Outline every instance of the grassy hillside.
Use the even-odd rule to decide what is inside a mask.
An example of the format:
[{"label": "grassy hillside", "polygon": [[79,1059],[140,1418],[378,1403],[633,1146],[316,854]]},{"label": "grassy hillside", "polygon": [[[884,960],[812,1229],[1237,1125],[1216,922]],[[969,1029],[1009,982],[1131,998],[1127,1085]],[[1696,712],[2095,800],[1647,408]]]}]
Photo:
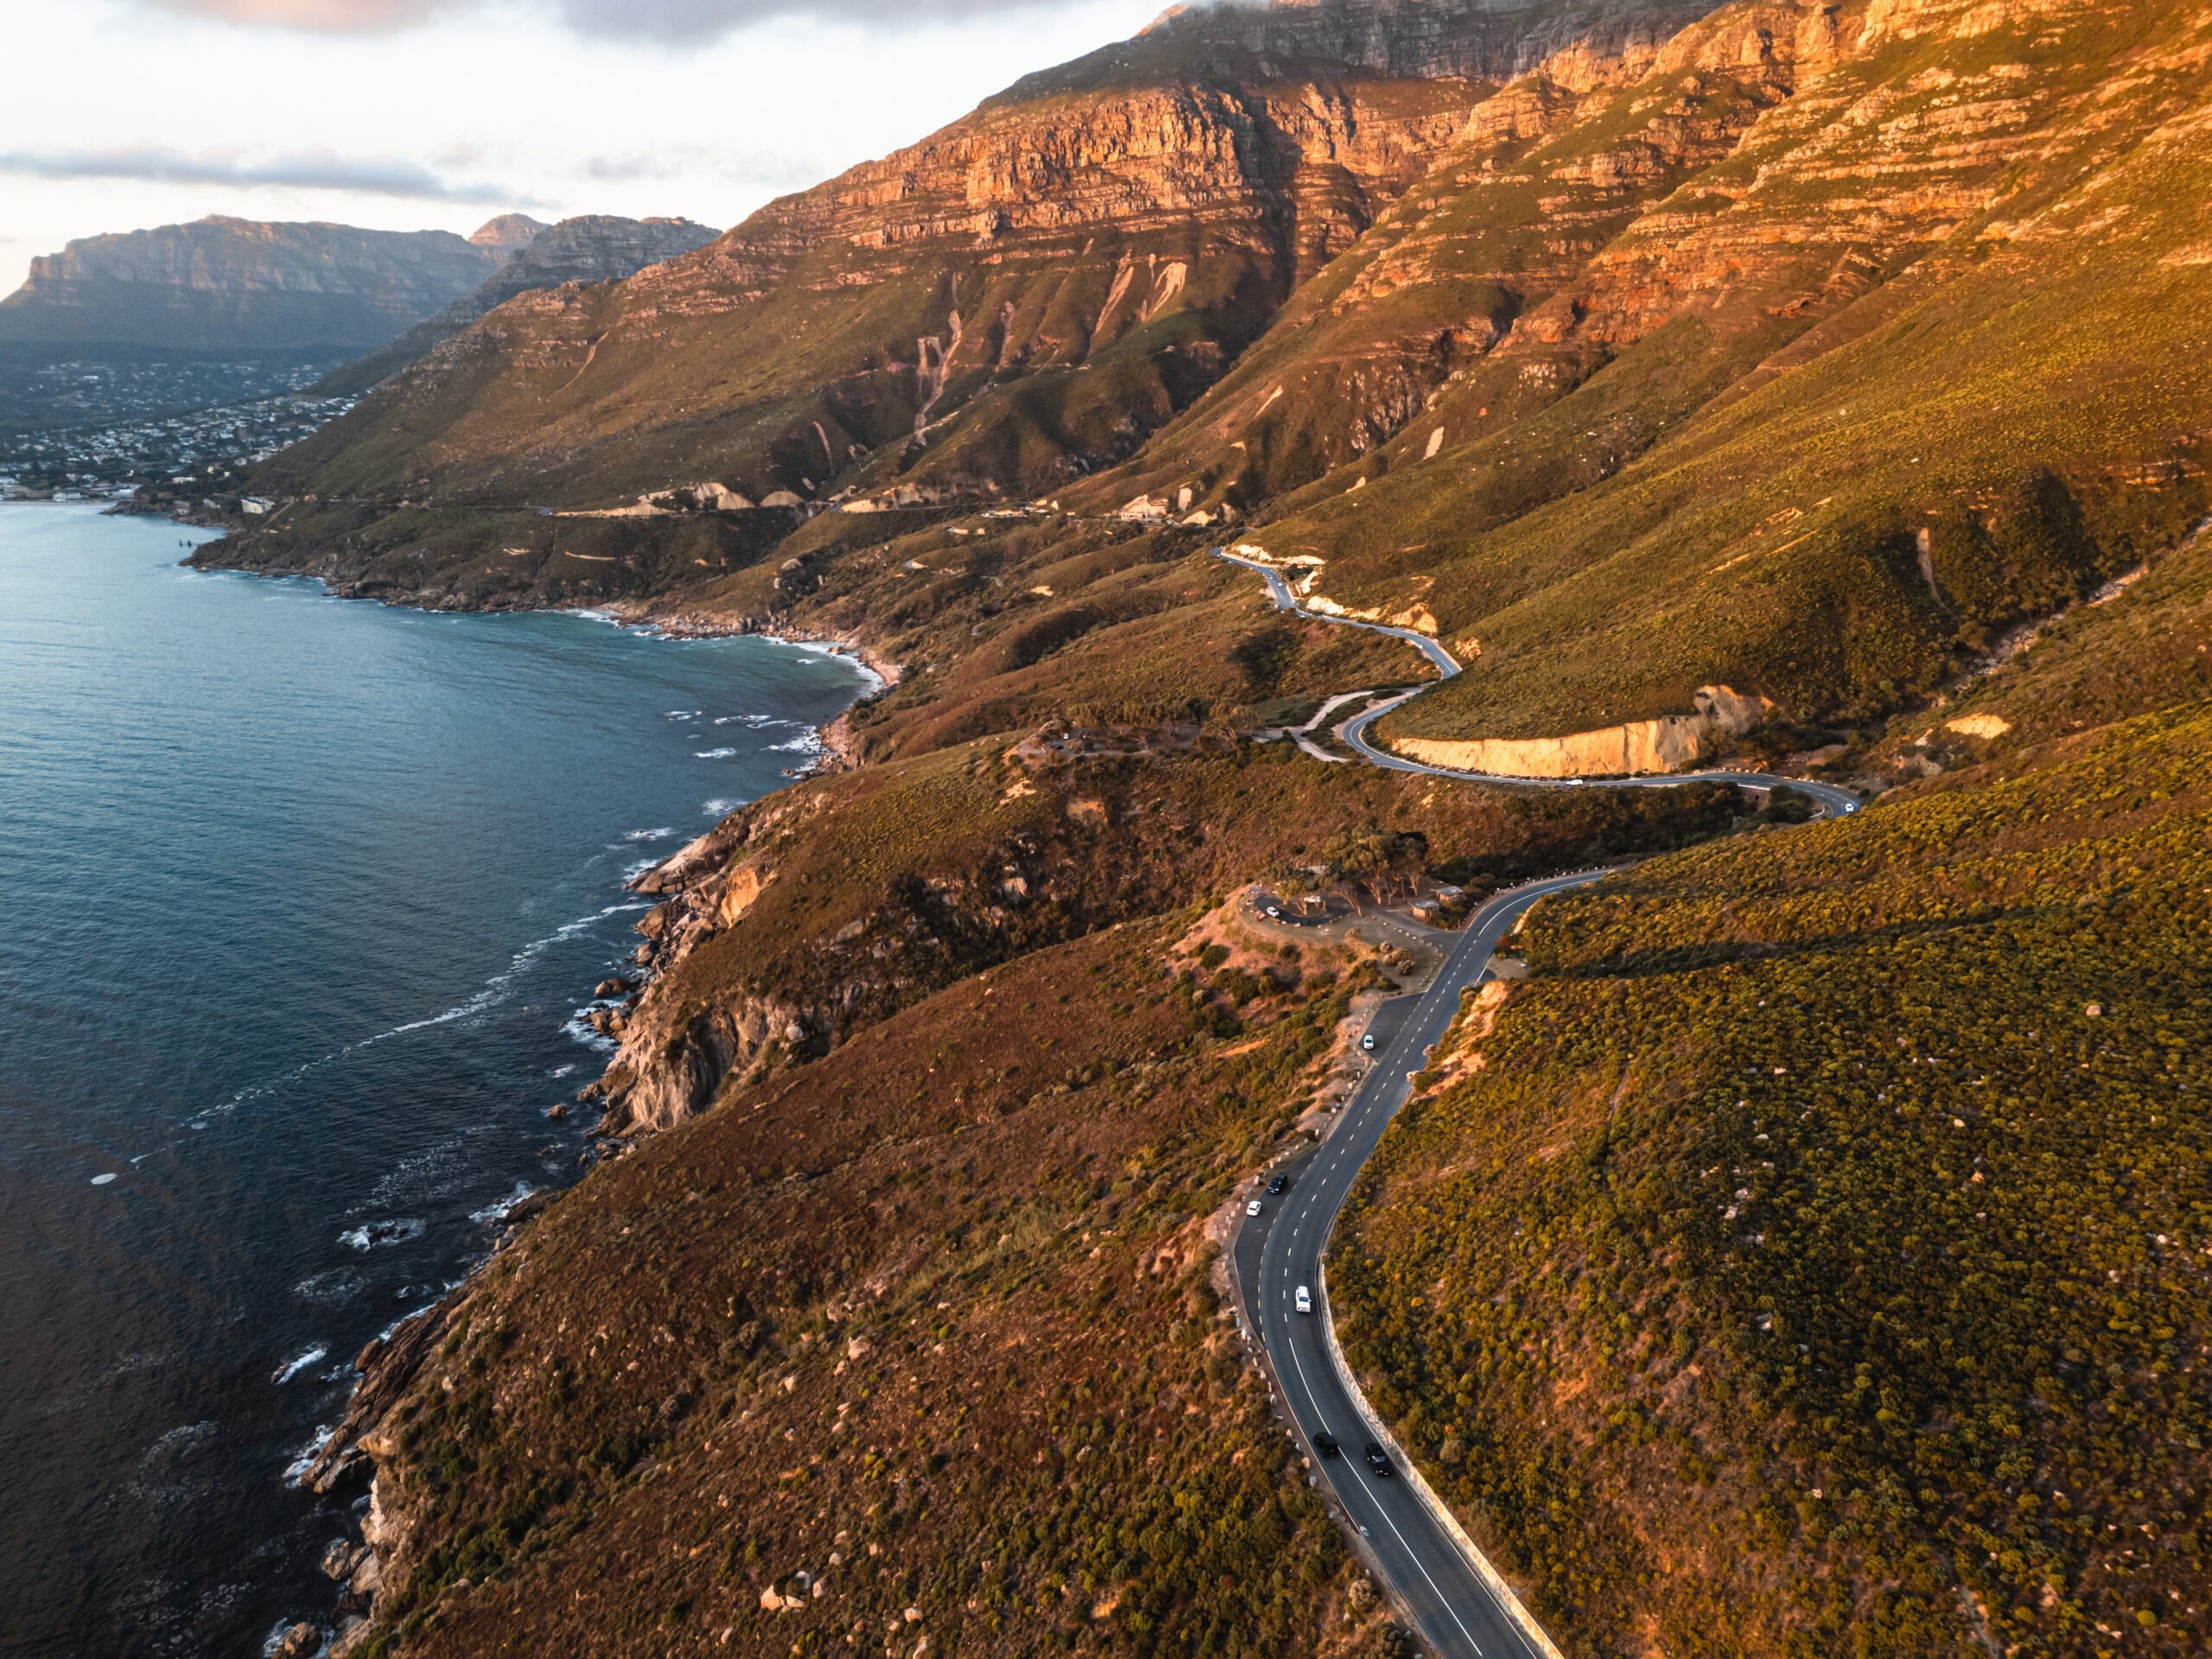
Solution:
[{"label": "grassy hillside", "polygon": [[1840,823],[1675,854],[1541,910],[1526,931],[1532,977],[1386,1141],[1333,1258],[1349,1351],[1440,1487],[1509,1562],[1541,1580],[1539,1605],[1574,1652],[1654,1646],[1670,1653],[2197,1652],[2206,1638],[2207,1347],[2212,1135],[2201,1060],[2212,875],[2212,706],[2200,702],[2039,746],[2036,755],[1965,769]]},{"label": "grassy hillside", "polygon": [[1161,995],[1169,925],[1043,952],[913,1007],[835,1057],[662,1137],[601,1173],[531,1227],[445,1319],[443,1338],[386,1423],[379,1506],[405,1517],[409,1542],[387,1562],[386,1632],[367,1652],[776,1653],[838,1647],[996,1654],[1033,1651],[1352,1653],[1376,1620],[1347,1622],[1345,1560],[1217,1307],[1199,1216],[1221,1200],[1238,1154],[1343,1007],[1326,992],[1289,1001],[1273,1021],[1290,1044],[1192,1046],[1179,1001]]},{"label": "grassy hillside", "polygon": [[[1320,589],[1342,602],[1397,610],[1419,599],[1473,660],[1471,673],[1390,723],[1408,736],[1533,735],[1684,710],[1697,685],[1718,681],[1769,695],[1802,719],[1865,717],[1936,691],[1992,632],[2062,607],[2165,543],[2204,511],[2202,441],[2212,426],[2212,385],[2206,381],[2203,149],[2205,18],[2190,7],[2078,10],[2054,41],[2035,15],[1971,32],[1959,18],[1859,51],[1753,125],[1729,159],[1683,186],[1605,251],[1577,285],[1591,320],[1567,332],[1597,365],[1542,412],[1499,426],[1461,405],[1488,392],[1453,393],[1382,455],[1389,471],[1258,532],[1272,551],[1325,558]],[[1598,350],[1590,335],[1621,284],[1663,254],[1680,266],[1662,327]],[[1800,269],[1770,270],[1757,251],[1768,236],[1821,247],[1847,276],[1788,299]],[[1700,193],[1733,201],[1717,219],[1753,249],[1698,276]],[[1930,144],[1937,127],[2003,134],[1967,144]],[[1946,175],[1940,223],[1912,194]],[[1848,257],[1868,225],[1877,235],[1863,275]],[[1499,372],[1516,357],[1519,333],[1494,355]],[[1421,460],[1431,429],[1446,434],[1434,459]]]},{"label": "grassy hillside", "polygon": [[[652,877],[642,992],[598,1095],[624,1149],[540,1217],[361,1394],[388,1579],[369,1640],[385,1651],[1375,1654],[1394,1644],[1241,1369],[1212,1297],[1204,1217],[1298,1131],[1372,953],[1328,946],[1213,963],[1192,929],[1236,886],[1352,867],[1492,885],[1627,853],[1648,861],[1529,921],[1529,982],[1470,1011],[1357,1193],[1330,1270],[1350,1354],[1435,1485],[1520,1578],[1569,1654],[2183,1654],[2205,1646],[2207,1128],[2200,1101],[2212,779],[2209,16],[2179,0],[1401,7],[1332,3],[1191,16],[1016,87],[918,148],[775,206],[713,246],[629,282],[505,307],[266,474],[279,509],[201,559],[323,575],[342,591],[429,607],[601,603],[680,627],[762,627],[861,641],[904,671],[836,734],[851,766],[753,803]],[[1251,734],[1306,721],[1331,693],[1419,684],[1430,671],[1400,641],[1277,614],[1220,541],[1303,561],[1312,597],[1433,627],[1467,668],[1388,716],[1386,735],[1532,737],[1681,712],[1710,682],[1774,701],[1740,753],[1888,792],[1848,820],[1801,828],[1733,788],[1533,793],[1323,762]],[[709,480],[804,507],[583,516],[652,489]]]}]

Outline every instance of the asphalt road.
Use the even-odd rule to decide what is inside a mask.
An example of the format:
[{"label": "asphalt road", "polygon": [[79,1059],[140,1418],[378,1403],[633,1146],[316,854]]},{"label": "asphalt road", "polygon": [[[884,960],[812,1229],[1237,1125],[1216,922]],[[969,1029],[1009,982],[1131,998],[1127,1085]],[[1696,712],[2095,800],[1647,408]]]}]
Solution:
[{"label": "asphalt road", "polygon": [[[1319,1316],[1295,1313],[1295,1289],[1318,1285],[1317,1265],[1345,1195],[1409,1090],[1411,1079],[1457,1014],[1461,990],[1481,981],[1497,942],[1536,899],[1600,879],[1605,870],[1556,877],[1501,894],[1477,912],[1427,992],[1386,1002],[1370,1027],[1379,1034],[1370,1069],[1325,1142],[1292,1170],[1293,1185],[1240,1228],[1235,1247],[1248,1305],[1243,1312],[1265,1345],[1300,1443],[1349,1521],[1361,1530],[1387,1578],[1411,1611],[1431,1651],[1445,1659],[1541,1659],[1452,1540],[1431,1518],[1400,1475],[1377,1478],[1361,1459],[1368,1433],[1325,1344]],[[1313,1448],[1312,1435],[1324,1427],[1344,1445],[1341,1458],[1324,1460]]]},{"label": "asphalt road", "polygon": [[[1367,741],[1364,734],[1374,721],[1421,693],[1416,690],[1370,707],[1344,723],[1340,734],[1346,744],[1371,764],[1389,769],[1522,787],[1556,789],[1590,786],[1581,779],[1553,779],[1471,772],[1424,764],[1376,747]],[[1602,787],[1671,787],[1698,780],[1725,781],[1762,791],[1783,784],[1815,799],[1828,815],[1840,816],[1857,811],[1860,804],[1853,793],[1831,785],[1745,772],[1713,770],[1602,779]],[[1402,639],[1421,652],[1439,670],[1441,677],[1449,678],[1462,671],[1460,664],[1436,641],[1413,630],[1308,611],[1300,605],[1279,571],[1216,547],[1215,556],[1261,575],[1277,609],[1312,620],[1363,628]]]},{"label": "asphalt road", "polygon": [[[1433,1046],[1451,1026],[1462,989],[1481,981],[1497,943],[1538,898],[1599,880],[1604,870],[1558,876],[1498,895],[1476,914],[1427,991],[1385,1003],[1370,1025],[1377,1043],[1371,1068],[1325,1141],[1289,1170],[1294,1185],[1241,1225],[1232,1244],[1247,1306],[1242,1312],[1263,1342],[1298,1440],[1440,1659],[1542,1659],[1498,1597],[1399,1476],[1377,1478],[1361,1459],[1368,1432],[1323,1337],[1319,1313],[1299,1315],[1294,1298],[1300,1285],[1313,1289],[1319,1310],[1319,1265],[1340,1207]],[[1338,728],[1344,743],[1369,764],[1389,769],[1527,788],[1662,788],[1708,779],[1764,791],[1785,784],[1817,801],[1825,817],[1857,811],[1858,797],[1829,784],[1726,770],[1599,779],[1542,779],[1475,773],[1416,762],[1370,744],[1364,734],[1374,721],[1421,693],[1416,690],[1370,706]],[[1261,574],[1278,611],[1391,635],[1415,646],[1448,679],[1462,670],[1439,642],[1412,630],[1305,610],[1277,570],[1217,548],[1216,556]],[[1313,1435],[1324,1428],[1343,1443],[1341,1457],[1325,1460],[1313,1449]]]}]

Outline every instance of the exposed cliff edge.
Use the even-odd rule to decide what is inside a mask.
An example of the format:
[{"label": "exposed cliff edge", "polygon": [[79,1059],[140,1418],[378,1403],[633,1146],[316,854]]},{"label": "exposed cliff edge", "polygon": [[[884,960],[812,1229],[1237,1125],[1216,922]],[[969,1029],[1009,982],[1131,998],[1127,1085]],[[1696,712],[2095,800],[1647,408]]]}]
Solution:
[{"label": "exposed cliff edge", "polygon": [[1760,696],[1742,695],[1724,685],[1707,685],[1695,694],[1696,713],[1649,719],[1557,737],[1458,741],[1410,737],[1388,739],[1392,752],[1432,765],[1493,776],[1554,778],[1663,773],[1693,768],[1713,756],[1719,738],[1745,735],[1775,711],[1775,704]]}]

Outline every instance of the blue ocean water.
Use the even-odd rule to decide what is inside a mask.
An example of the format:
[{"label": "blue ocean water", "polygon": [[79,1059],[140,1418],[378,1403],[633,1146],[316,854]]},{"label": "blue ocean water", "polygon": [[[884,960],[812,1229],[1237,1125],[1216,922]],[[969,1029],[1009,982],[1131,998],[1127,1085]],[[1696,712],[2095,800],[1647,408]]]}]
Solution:
[{"label": "blue ocean water", "polygon": [[659,640],[580,614],[431,615],[331,599],[320,586],[180,569],[194,531],[69,505],[0,507],[0,1557],[11,1567],[0,1608],[0,1653],[251,1655],[277,1619],[326,1611],[331,1591],[314,1564],[346,1506],[287,1486],[283,1471],[341,1411],[361,1345],[481,1260],[501,1200],[575,1177],[590,1110],[546,1117],[604,1063],[575,1015],[637,944],[625,877],[803,766],[817,728],[870,683],[850,661],[760,639]]}]

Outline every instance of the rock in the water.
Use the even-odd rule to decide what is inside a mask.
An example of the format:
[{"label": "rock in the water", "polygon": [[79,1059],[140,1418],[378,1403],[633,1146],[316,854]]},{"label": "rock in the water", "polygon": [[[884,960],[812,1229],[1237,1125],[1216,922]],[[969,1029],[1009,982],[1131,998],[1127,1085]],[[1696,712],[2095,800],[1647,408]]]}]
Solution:
[{"label": "rock in the water", "polygon": [[360,1558],[367,1553],[364,1548],[347,1539],[340,1538],[333,1541],[325,1552],[320,1565],[323,1573],[334,1580],[344,1580],[351,1577]]},{"label": "rock in the water", "polygon": [[318,1625],[302,1621],[291,1626],[271,1652],[272,1659],[304,1659],[318,1651],[321,1645],[322,1631]]},{"label": "rock in the water", "polygon": [[[312,1480],[313,1490],[326,1496],[353,1480],[366,1478],[373,1471],[372,1459],[358,1446],[350,1446],[326,1466]],[[333,1573],[332,1576],[338,1577],[343,1574]]]}]

